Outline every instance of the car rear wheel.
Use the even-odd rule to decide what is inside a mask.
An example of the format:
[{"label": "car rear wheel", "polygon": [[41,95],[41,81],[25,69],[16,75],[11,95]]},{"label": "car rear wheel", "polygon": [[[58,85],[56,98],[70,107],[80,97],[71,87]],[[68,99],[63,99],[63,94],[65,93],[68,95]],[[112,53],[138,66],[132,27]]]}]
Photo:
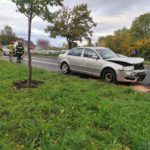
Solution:
[{"label": "car rear wheel", "polygon": [[70,73],[70,69],[68,64],[67,63],[63,63],[61,66],[61,71],[65,74],[69,74]]},{"label": "car rear wheel", "polygon": [[116,73],[111,69],[105,69],[102,74],[102,79],[107,82],[114,83],[118,82],[117,81],[116,77]]}]

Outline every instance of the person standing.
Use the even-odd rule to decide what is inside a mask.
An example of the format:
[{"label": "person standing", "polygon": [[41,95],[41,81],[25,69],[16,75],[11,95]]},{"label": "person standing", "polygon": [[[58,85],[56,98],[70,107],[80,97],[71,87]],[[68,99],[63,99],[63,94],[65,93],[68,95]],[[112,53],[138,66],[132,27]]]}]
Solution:
[{"label": "person standing", "polygon": [[17,59],[17,63],[21,63],[22,56],[24,53],[24,48],[21,42],[20,41],[16,47],[16,53]]},{"label": "person standing", "polygon": [[134,49],[131,54],[132,57],[138,56],[139,53],[137,49]]},{"label": "person standing", "polygon": [[3,52],[1,42],[0,45],[0,61],[2,58]]},{"label": "person standing", "polygon": [[9,52],[9,61],[12,62],[13,60],[13,51],[14,49],[12,41],[8,46]]}]

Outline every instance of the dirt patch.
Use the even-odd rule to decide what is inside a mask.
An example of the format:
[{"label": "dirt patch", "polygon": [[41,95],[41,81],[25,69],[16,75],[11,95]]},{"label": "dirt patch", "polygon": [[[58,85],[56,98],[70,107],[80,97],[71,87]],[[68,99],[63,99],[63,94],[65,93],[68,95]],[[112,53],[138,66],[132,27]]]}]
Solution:
[{"label": "dirt patch", "polygon": [[[19,89],[28,88],[28,80],[23,80],[21,81],[17,81],[13,83],[14,88],[18,90]],[[31,88],[37,88],[38,86],[43,84],[45,82],[34,80],[32,80],[31,84]]]},{"label": "dirt patch", "polygon": [[150,93],[150,86],[142,85],[137,85],[133,86],[133,89],[137,91],[146,93]]}]

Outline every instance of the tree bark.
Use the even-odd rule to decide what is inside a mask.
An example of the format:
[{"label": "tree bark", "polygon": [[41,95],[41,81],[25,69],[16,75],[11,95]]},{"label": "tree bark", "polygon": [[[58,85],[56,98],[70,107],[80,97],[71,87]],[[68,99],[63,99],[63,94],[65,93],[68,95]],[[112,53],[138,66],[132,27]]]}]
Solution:
[{"label": "tree bark", "polygon": [[29,68],[28,77],[28,87],[31,88],[32,74],[32,64],[31,55],[30,48],[31,34],[31,28],[32,20],[31,16],[28,20],[28,70]]},{"label": "tree bark", "polygon": [[72,42],[71,42],[67,40],[68,42],[68,46],[69,50],[72,49]]}]

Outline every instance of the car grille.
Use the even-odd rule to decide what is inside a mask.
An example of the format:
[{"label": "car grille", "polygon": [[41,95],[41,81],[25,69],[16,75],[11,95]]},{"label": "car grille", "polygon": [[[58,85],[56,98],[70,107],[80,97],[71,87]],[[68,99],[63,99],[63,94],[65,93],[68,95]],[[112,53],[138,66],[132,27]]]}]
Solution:
[{"label": "car grille", "polygon": [[143,70],[144,68],[144,67],[143,63],[139,63],[141,64],[135,64],[134,67],[135,70]]}]

